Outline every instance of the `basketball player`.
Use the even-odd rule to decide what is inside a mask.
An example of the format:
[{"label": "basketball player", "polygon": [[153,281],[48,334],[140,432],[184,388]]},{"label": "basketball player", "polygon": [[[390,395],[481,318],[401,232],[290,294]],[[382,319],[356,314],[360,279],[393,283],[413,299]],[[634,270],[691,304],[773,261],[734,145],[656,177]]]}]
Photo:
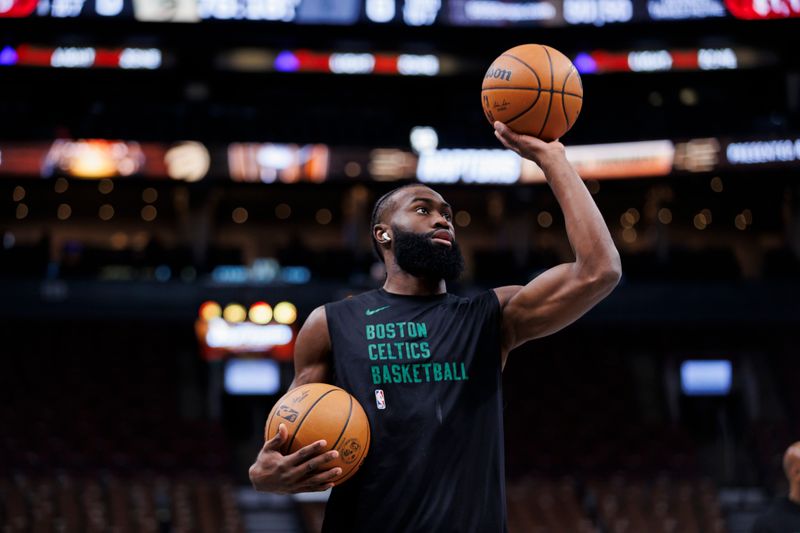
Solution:
[{"label": "basketball player", "polygon": [[[563,145],[517,134],[498,121],[494,133],[505,146],[536,162],[543,170],[564,214],[567,233],[576,257],[576,262],[558,265],[523,286],[498,287],[472,298],[463,298],[447,293],[446,281],[456,279],[464,266],[452,223],[452,209],[438,193],[424,185],[412,185],[393,190],[378,200],[373,211],[372,237],[388,273],[382,288],[320,307],[311,313],[298,335],[295,347],[296,374],[292,387],[312,382],[331,382],[357,397],[369,417],[373,440],[367,457],[357,474],[333,490],[325,511],[324,533],[427,532],[502,532],[506,530],[501,374],[509,352],[529,340],[548,335],[572,323],[609,294],[621,278],[620,259],[602,217],[581,179],[566,159]],[[336,450],[322,453],[323,440],[284,457],[278,450],[288,436],[284,425],[266,442],[248,473],[256,490],[286,493],[327,490],[341,469],[325,467],[337,454]]]},{"label": "basketball player", "polygon": [[757,518],[753,528],[753,533],[800,533],[800,441],[789,446],[784,455],[783,462],[784,472],[789,483],[789,493],[787,497],[782,497],[773,503],[769,509]]}]

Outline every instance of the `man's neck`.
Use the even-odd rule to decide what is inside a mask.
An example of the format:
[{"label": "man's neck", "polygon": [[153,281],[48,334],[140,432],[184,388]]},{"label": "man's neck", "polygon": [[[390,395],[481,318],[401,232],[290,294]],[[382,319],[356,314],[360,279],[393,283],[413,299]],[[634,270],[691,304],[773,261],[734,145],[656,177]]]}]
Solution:
[{"label": "man's neck", "polygon": [[443,279],[434,280],[416,277],[401,270],[388,273],[383,289],[391,293],[403,295],[428,296],[442,294],[446,292],[446,283]]}]

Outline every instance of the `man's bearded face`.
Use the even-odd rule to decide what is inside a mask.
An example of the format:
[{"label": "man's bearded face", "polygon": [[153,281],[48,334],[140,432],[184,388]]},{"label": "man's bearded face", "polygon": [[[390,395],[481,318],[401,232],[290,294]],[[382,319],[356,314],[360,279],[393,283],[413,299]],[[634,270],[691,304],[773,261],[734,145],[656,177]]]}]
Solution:
[{"label": "man's bearded face", "polygon": [[394,247],[393,251],[397,265],[403,270],[414,276],[426,279],[443,280],[450,281],[458,279],[464,268],[464,261],[458,243],[453,241],[451,246],[438,244],[431,239],[436,230],[421,234],[403,231],[396,226],[392,225]]}]

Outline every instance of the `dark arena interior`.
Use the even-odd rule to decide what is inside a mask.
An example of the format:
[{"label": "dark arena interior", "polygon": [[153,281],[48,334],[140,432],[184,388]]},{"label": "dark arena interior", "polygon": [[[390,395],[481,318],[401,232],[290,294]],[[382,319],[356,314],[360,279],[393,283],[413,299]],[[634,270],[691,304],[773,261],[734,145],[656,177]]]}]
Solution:
[{"label": "dark arena interior", "polygon": [[453,206],[453,225],[467,268],[447,290],[466,297],[494,287],[526,283],[554,265],[575,261],[561,207],[537,166],[502,148],[480,106],[481,81],[494,58],[519,43],[542,43],[564,52],[580,72],[584,94],[581,115],[561,142],[601,213],[621,257],[622,279],[610,295],[570,327],[512,350],[502,377],[507,521],[510,533],[745,533],[761,513],[790,490],[782,464],[785,450],[800,437],[800,2],[784,0],[0,0],[0,517],[0,532],[248,532],[319,533],[328,493],[280,494],[254,491],[247,472],[262,445],[267,414],[293,381],[293,349],[298,330],[315,307],[382,286],[386,269],[375,256],[369,217],[376,198],[397,186],[420,181],[436,190]]}]

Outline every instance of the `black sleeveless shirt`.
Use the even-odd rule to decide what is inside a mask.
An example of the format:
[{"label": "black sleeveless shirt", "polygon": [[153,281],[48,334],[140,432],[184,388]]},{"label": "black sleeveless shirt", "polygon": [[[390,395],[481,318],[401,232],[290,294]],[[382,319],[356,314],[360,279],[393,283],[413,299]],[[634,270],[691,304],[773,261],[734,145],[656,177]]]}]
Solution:
[{"label": "black sleeveless shirt", "polygon": [[421,297],[397,295],[378,289],[325,306],[332,347],[333,382],[355,396],[364,408],[371,424],[371,445],[361,470],[343,484],[334,488],[327,504],[323,533],[427,533],[506,532],[501,370],[500,305],[493,290],[470,299],[448,294]]}]

